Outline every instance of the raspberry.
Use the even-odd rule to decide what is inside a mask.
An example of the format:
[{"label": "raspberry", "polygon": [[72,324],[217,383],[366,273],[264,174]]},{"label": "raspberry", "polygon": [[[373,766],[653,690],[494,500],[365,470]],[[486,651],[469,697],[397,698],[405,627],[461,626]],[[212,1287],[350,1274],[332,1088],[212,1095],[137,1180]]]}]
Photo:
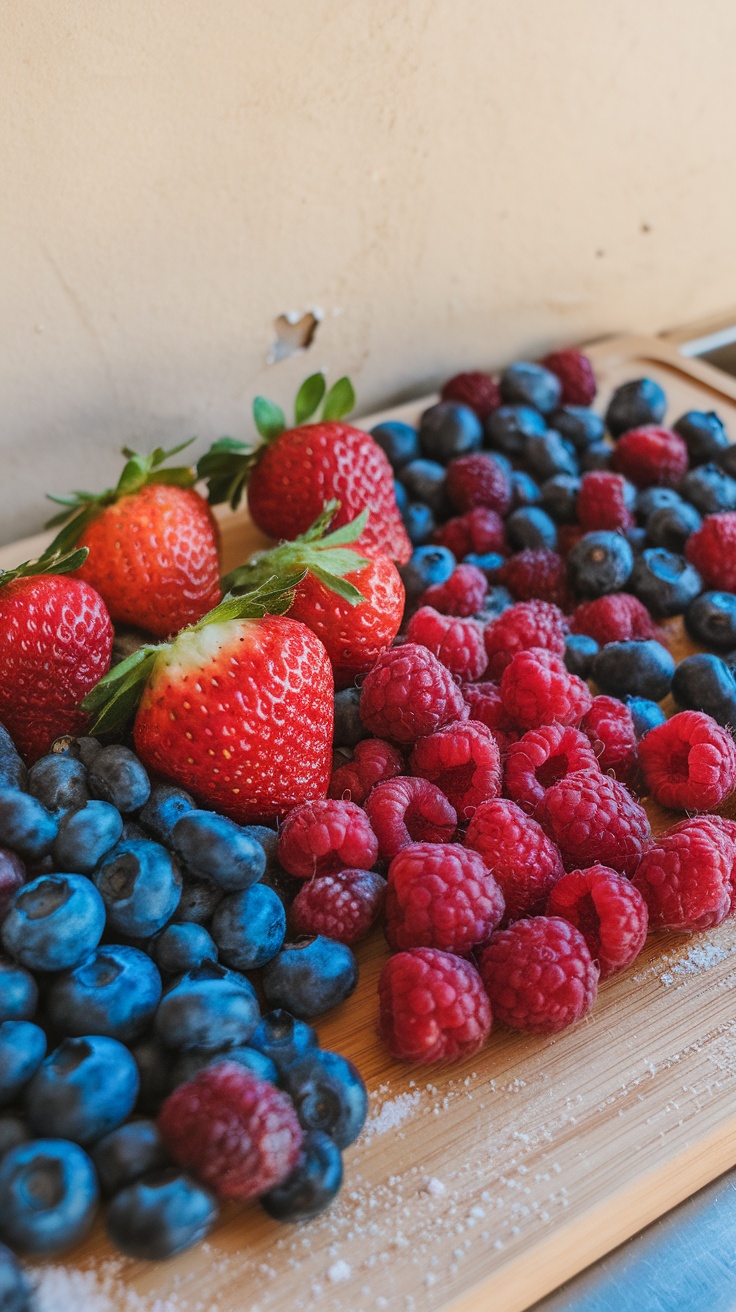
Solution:
[{"label": "raspberry", "polygon": [[472,564],[459,564],[444,583],[431,586],[419,597],[420,606],[429,606],[443,614],[467,618],[474,615],[480,610],[488,589],[488,582],[481,570]]},{"label": "raspberry", "polygon": [[711,816],[696,816],[691,819],[692,824],[702,822],[707,833],[712,833],[714,829],[719,832],[726,851],[729,868],[730,900],[729,915],[733,914],[736,909],[736,822],[720,816],[713,815]]},{"label": "raspberry", "polygon": [[430,780],[446,795],[461,820],[468,820],[480,803],[497,796],[501,786],[501,769],[499,749],[490,729],[480,722],[469,720],[444,727],[431,736],[418,740],[411,753],[410,766],[413,775]]},{"label": "raspberry", "polygon": [[564,610],[571,604],[571,595],[568,584],[566,563],[557,552],[544,548],[522,550],[506,561],[498,572],[498,582],[506,586],[516,600],[527,601],[536,598],[552,603]]},{"label": "raspberry", "polygon": [[445,487],[451,504],[456,512],[461,513],[480,506],[492,509],[502,516],[508,511],[511,501],[511,487],[506,472],[490,454],[476,452],[453,459],[448,465]]},{"label": "raspberry", "polygon": [[577,524],[564,524],[559,526],[558,531],[557,549],[562,558],[566,558],[575,545],[580,541],[585,534],[585,530]]},{"label": "raspberry", "polygon": [[284,821],[279,836],[277,850],[278,860],[285,870],[294,877],[305,879],[336,872],[347,867],[370,869],[378,857],[378,841],[364,811],[353,802],[331,799],[322,799],[301,804],[293,808]]},{"label": "raspberry", "polygon": [[406,634],[408,641],[426,647],[454,675],[463,680],[471,681],[480,677],[486,668],[487,660],[482,625],[474,619],[460,618],[442,614],[428,605],[423,605],[414,614],[408,624]]},{"label": "raspberry", "polygon": [[498,386],[490,376],[480,371],[470,371],[455,375],[444,384],[440,393],[442,401],[452,401],[461,403],[474,410],[481,421],[501,405],[501,398]]},{"label": "raspberry", "polygon": [[486,942],[504,915],[505,905],[501,889],[477,852],[452,844],[413,843],[402,849],[391,863],[388,873],[385,933],[390,947],[395,951],[418,947],[434,948],[465,956],[479,945]]},{"label": "raspberry", "polygon": [[736,591],[736,512],[725,512],[706,516],[701,527],[690,535],[685,546],[685,557],[701,574],[706,588],[723,590],[731,592]]},{"label": "raspberry", "polygon": [[267,1192],[284,1179],[296,1164],[303,1136],[292,1101],[283,1093],[236,1062],[224,1061],[204,1068],[188,1082],[177,1087],[164,1102],[158,1117],[158,1127],[165,1145],[176,1162],[191,1170],[221,1198],[243,1202]]},{"label": "raspberry", "polygon": [[561,610],[556,606],[544,601],[533,600],[526,602],[520,602],[504,611],[494,622],[486,626],[484,634],[485,644],[489,660],[487,673],[489,678],[500,680],[504,670],[510,663],[515,653],[532,647],[545,648],[560,656],[564,654],[567,625]]},{"label": "raspberry", "polygon": [[565,405],[591,406],[598,390],[592,364],[587,356],[575,348],[567,348],[547,355],[540,363],[557,376],[562,386],[561,403]]},{"label": "raspberry", "polygon": [[346,869],[334,874],[319,877],[302,885],[290,909],[291,926],[297,935],[322,936],[350,945],[365,937],[376,920],[382,907],[386,889],[385,879],[373,872],[357,869]]},{"label": "raspberry", "polygon": [[576,772],[561,780],[547,791],[538,811],[539,820],[550,837],[557,843],[567,868],[586,868],[597,863],[603,864],[625,875],[632,875],[651,838],[649,821],[645,811],[634,799],[623,784],[602,773]]},{"label": "raspberry", "polygon": [[432,538],[433,542],[448,548],[459,561],[469,554],[505,553],[507,549],[503,520],[495,511],[480,506],[448,520],[435,531]]},{"label": "raspberry", "polygon": [[379,981],[380,1031],[389,1052],[396,1059],[427,1063],[443,1060],[452,1060],[471,1055],[481,1048],[490,1034],[492,1023],[491,1008],[479,974],[470,963],[454,955],[430,948],[417,948],[393,955],[384,965]]},{"label": "raspberry", "polygon": [[640,745],[640,762],[647,789],[662,806],[678,810],[709,810],[721,804],[736,788],[736,747],[730,733],[707,714],[692,710],[685,710],[646,733]]},{"label": "raspberry", "polygon": [[588,634],[602,647],[611,642],[652,639],[658,637],[658,631],[647,608],[639,599],[628,593],[612,593],[578,605],[572,613],[570,624],[572,632]]},{"label": "raspberry", "polygon": [[501,695],[504,707],[516,722],[524,728],[535,728],[553,721],[563,724],[573,724],[580,720],[591,706],[592,698],[587,685],[577,676],[570,673],[561,658],[549,650],[533,647],[527,651],[517,652],[503,673],[501,681]]},{"label": "raspberry", "polygon": [[532,813],[542,800],[547,789],[570,773],[587,770],[599,772],[599,763],[587,737],[577,729],[556,724],[550,724],[527,732],[508,748],[504,765],[504,791],[518,805]]},{"label": "raspberry", "polygon": [[733,841],[705,816],[682,821],[658,836],[639,863],[633,881],[647,903],[650,927],[682,931],[702,930],[717,925],[729,914],[732,895],[731,874],[733,863]]},{"label": "raspberry", "polygon": [[364,725],[372,734],[400,743],[410,743],[459,718],[468,718],[468,710],[457,685],[447,668],[425,647],[414,643],[406,643],[383,654],[366,677],[361,691],[360,714]]},{"label": "raspberry", "polygon": [[511,742],[516,741],[518,735],[514,722],[503,707],[499,685],[489,682],[477,682],[462,684],[462,693],[469,708],[471,719],[484,724],[491,730],[502,754],[506,751]]},{"label": "raspberry", "polygon": [[455,810],[443,792],[434,784],[427,780],[404,776],[376,785],[366,801],[366,812],[378,840],[380,857],[386,861],[392,860],[401,849],[414,841],[449,842],[454,836],[457,824],[457,816]]},{"label": "raspberry", "polygon": [[536,1034],[555,1033],[575,1023],[590,1011],[597,997],[598,969],[593,962],[583,935],[567,921],[556,917],[540,916],[530,920],[521,920],[504,930],[497,931],[479,955],[479,968],[495,1017],[513,1029]]},{"label": "raspberry", "polygon": [[597,758],[601,771],[607,772],[612,771],[616,778],[624,782],[632,780],[637,766],[638,745],[633,717],[628,707],[616,698],[601,695],[594,698],[591,706],[581,722],[581,729],[588,738]]},{"label": "raspberry", "polygon": [[397,749],[383,739],[369,738],[361,741],[354,746],[352,759],[334,769],[329,784],[328,796],[335,799],[352,801],[361,807],[375,784],[401,774],[404,769],[404,763],[401,755]]},{"label": "raspberry", "polygon": [[675,431],[655,425],[647,425],[626,431],[618,440],[613,456],[613,464],[616,470],[640,488],[658,485],[675,488],[687,471],[689,462],[687,447],[683,439]]},{"label": "raspberry", "polygon": [[629,966],[639,954],[646,940],[648,923],[648,910],[642,895],[627,878],[602,865],[595,865],[585,870],[575,870],[564,875],[553,887],[548,900],[546,915],[565,919],[583,935],[592,958],[599,966],[601,979],[605,979]]},{"label": "raspberry", "polygon": [[579,523],[586,531],[625,529],[633,527],[635,522],[632,510],[634,489],[622,475],[605,471],[590,471],[583,475],[577,501],[577,512]]},{"label": "raspberry", "polygon": [[471,819],[464,845],[478,852],[500,886],[506,903],[506,917],[511,920],[542,911],[552,886],[564,872],[559,852],[538,824],[512,802],[504,799],[497,799],[482,804]]}]

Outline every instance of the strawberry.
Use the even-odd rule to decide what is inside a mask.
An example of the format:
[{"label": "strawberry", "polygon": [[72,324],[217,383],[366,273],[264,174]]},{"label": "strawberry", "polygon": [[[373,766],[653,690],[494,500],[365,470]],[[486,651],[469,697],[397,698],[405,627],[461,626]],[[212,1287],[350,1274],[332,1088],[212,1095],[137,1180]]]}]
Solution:
[{"label": "strawberry", "polygon": [[197,799],[241,823],[274,821],[302,802],[325,797],[330,777],[333,724],[333,681],[329,660],[321,641],[304,625],[283,615],[293,600],[293,587],[303,576],[298,575],[275,588],[269,583],[240,597],[229,595],[213,610],[167,643],[144,646],[113,669],[87,697],[83,706],[93,715],[92,732],[121,729],[137,706],[133,730],[136,751],[149,769],[191,792]]},{"label": "strawberry", "polygon": [[263,441],[255,447],[230,438],[219,439],[197,465],[200,477],[207,479],[211,504],[228,500],[234,509],[239,503],[244,486],[248,484],[248,505],[253,520],[263,532],[277,539],[292,539],[305,532],[321,512],[325,503],[336,497],[341,506],[334,523],[337,528],[351,521],[367,506],[372,516],[356,545],[368,555],[383,554],[405,564],[412,551],[396,502],[392,469],[385,454],[369,434],[339,421],[354,405],[354,392],[347,378],[338,381],[326,397],[321,422],[307,423],[321,404],[326,385],[321,373],[308,377],[297,394],[295,410],[296,426],[287,430],[283,411],[265,399],[257,396],[253,409],[255,423]]},{"label": "strawberry", "polygon": [[159,447],[146,457],[124,448],[127,461],[116,487],[97,494],[78,492],[67,498],[52,498],[66,507],[47,527],[65,524],[52,546],[61,551],[77,544],[90,550],[79,576],[96,588],[105,601],[114,622],[134,625],[163,638],[199,618],[220,600],[217,524],[205,500],[193,488],[197,474],[191,466],[162,468],[164,461],[190,444],[185,443],[167,452]]},{"label": "strawberry", "polygon": [[102,597],[85,582],[68,574],[82,565],[87,552],[80,549],[64,555],[48,550],[42,557],[0,575],[0,718],[28,764],[47,752],[56,736],[84,733],[88,717],[79,709],[83,699],[109,667],[114,631]]}]

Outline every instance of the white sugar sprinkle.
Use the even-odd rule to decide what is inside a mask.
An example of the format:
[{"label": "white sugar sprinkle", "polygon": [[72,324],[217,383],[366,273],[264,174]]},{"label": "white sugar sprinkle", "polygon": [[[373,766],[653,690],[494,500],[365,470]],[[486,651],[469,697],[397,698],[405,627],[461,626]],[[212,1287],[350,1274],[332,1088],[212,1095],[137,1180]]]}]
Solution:
[{"label": "white sugar sprinkle", "polygon": [[348,1280],[352,1274],[350,1265],[342,1259],[339,1259],[328,1268],[327,1274],[329,1279],[334,1283],[338,1283]]},{"label": "white sugar sprinkle", "polygon": [[403,1093],[385,1101],[377,1112],[369,1119],[363,1137],[365,1141],[376,1135],[381,1135],[397,1128],[404,1121],[411,1116],[420,1103],[421,1094],[418,1090],[412,1093]]},{"label": "white sugar sprinkle", "polygon": [[433,1197],[442,1197],[446,1192],[446,1188],[443,1182],[438,1177],[430,1177],[425,1180],[424,1187],[424,1191]]},{"label": "white sugar sprinkle", "polygon": [[710,969],[715,965],[727,959],[732,953],[714,943],[695,944],[688,949],[687,953],[668,970],[660,975],[661,981],[666,987],[675,982],[675,977],[680,977],[699,974]]}]

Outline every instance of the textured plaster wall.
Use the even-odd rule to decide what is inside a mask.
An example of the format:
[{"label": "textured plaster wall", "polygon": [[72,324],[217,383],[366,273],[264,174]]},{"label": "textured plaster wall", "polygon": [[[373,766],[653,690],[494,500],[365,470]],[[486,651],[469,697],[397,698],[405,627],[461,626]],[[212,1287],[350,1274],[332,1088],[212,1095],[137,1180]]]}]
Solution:
[{"label": "textured plaster wall", "polygon": [[[610,330],[663,328],[736,303],[736,77],[736,5],[727,0],[254,0],[0,0],[0,232],[1,540],[36,529],[44,516],[43,491],[104,485],[117,475],[119,445],[249,432],[249,399],[259,389],[285,402],[308,369],[352,374],[363,410],[426,388],[459,366],[483,365]],[[309,353],[274,365],[266,364],[278,313],[317,307],[325,314]]]}]

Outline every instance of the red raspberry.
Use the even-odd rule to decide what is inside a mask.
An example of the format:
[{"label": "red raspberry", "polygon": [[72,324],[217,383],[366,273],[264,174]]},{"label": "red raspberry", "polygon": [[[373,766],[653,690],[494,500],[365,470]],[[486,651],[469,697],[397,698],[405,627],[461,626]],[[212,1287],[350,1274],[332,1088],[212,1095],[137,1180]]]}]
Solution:
[{"label": "red raspberry", "polygon": [[391,863],[388,873],[385,932],[388,943],[394,951],[418,947],[427,947],[467,956],[478,945],[486,942],[501,920],[506,907],[500,887],[478,853],[454,844],[413,843],[402,849]]},{"label": "red raspberry", "polygon": [[534,600],[526,602],[520,602],[504,611],[496,620],[485,627],[484,638],[489,661],[487,674],[489,678],[499,680],[516,652],[526,650],[531,647],[545,648],[560,656],[564,655],[567,626],[563,612],[556,606],[544,601]]},{"label": "red raspberry", "polygon": [[459,718],[468,718],[468,710],[458,687],[449,671],[426,647],[412,643],[406,643],[383,654],[366,677],[361,691],[360,714],[365,727],[376,736],[400,743],[410,743]]},{"label": "red raspberry", "polygon": [[571,595],[568,585],[566,563],[558,553],[545,548],[523,550],[509,558],[498,571],[498,582],[507,587],[516,600],[527,601],[536,598],[552,603],[564,610],[570,607]]},{"label": "red raspberry", "polygon": [[558,846],[567,868],[586,868],[598,862],[630,877],[651,840],[651,830],[646,812],[634,799],[623,784],[602,773],[576,772],[561,780],[547,791],[538,811],[539,821]]},{"label": "red raspberry", "polygon": [[721,804],[736,788],[736,747],[730,733],[710,716],[700,711],[686,710],[650,730],[640,744],[640,762],[647,789],[662,806],[677,810],[709,810]]},{"label": "red raspberry", "polygon": [[502,403],[498,384],[487,374],[480,371],[470,371],[455,375],[444,384],[440,393],[442,401],[453,401],[466,405],[474,411],[482,421]]},{"label": "red raspberry", "polygon": [[641,858],[633,880],[648,905],[650,927],[684,932],[705,929],[717,925],[730,913],[732,895],[731,875],[733,864],[733,841],[707,817],[698,817],[682,821],[658,836]]},{"label": "red raspberry", "polygon": [[385,861],[391,861],[401,849],[414,841],[449,842],[454,836],[457,824],[456,812],[444,793],[434,784],[427,780],[406,776],[393,779],[375,786],[366,802],[366,811],[378,840],[380,857]]},{"label": "red raspberry", "polygon": [[426,647],[454,675],[463,680],[471,681],[480,677],[485,670],[487,662],[482,625],[474,619],[460,618],[442,614],[428,605],[423,605],[415,613],[409,622],[406,632],[409,642]]},{"label": "red raspberry", "polygon": [[634,499],[634,489],[621,474],[598,470],[588,472],[583,475],[577,501],[577,512],[579,524],[587,531],[625,529],[632,528],[635,522],[631,507]]},{"label": "red raspberry", "polygon": [[553,721],[563,724],[573,724],[579,721],[591,706],[592,698],[587,685],[577,676],[568,671],[561,657],[546,649],[533,647],[527,651],[518,652],[504,671],[501,680],[501,697],[506,710],[523,728],[535,728]]},{"label": "red raspberry", "polygon": [[316,936],[320,935],[350,945],[365,937],[378,917],[385,897],[386,881],[374,872],[357,869],[347,869],[334,874],[319,877],[302,885],[290,909],[290,918],[293,931],[298,935]]},{"label": "red raspberry", "polygon": [[575,870],[564,875],[553,887],[548,900],[546,915],[566,919],[583,935],[592,958],[600,966],[600,978],[604,979],[630,966],[643,947],[647,936],[648,912],[644,898],[628,879],[603,865],[595,865],[585,870]]},{"label": "red raspberry", "polygon": [[165,1145],[175,1161],[193,1172],[221,1198],[245,1202],[272,1189],[288,1175],[296,1163],[303,1136],[292,1101],[283,1093],[236,1062],[222,1061],[203,1069],[189,1081],[177,1087],[163,1103],[158,1119],[158,1127]]},{"label": "red raspberry", "polygon": [[461,820],[468,820],[479,804],[498,795],[501,787],[501,766],[499,749],[490,729],[480,722],[469,720],[444,727],[431,736],[418,740],[411,753],[410,766],[413,775],[430,780],[447,796]]},{"label": "red raspberry", "polygon": [[617,641],[642,640],[658,637],[658,630],[647,608],[639,599],[628,593],[613,593],[578,605],[572,613],[570,624],[572,632],[585,634],[591,637],[601,646]]},{"label": "red raspberry", "polygon": [[495,1017],[513,1029],[535,1034],[555,1033],[575,1023],[591,1010],[596,998],[599,972],[591,957],[583,935],[567,921],[556,917],[539,916],[533,919],[520,920],[506,929],[497,931],[479,955],[479,968]]},{"label": "red raspberry", "polygon": [[723,590],[732,592],[736,591],[736,512],[724,512],[706,516],[701,527],[688,537],[685,548],[685,556],[701,574],[706,588]]},{"label": "red raspberry", "polygon": [[380,1015],[380,1032],[389,1052],[395,1059],[427,1063],[470,1056],[481,1048],[490,1034],[492,1023],[491,1007],[478,972],[470,963],[454,955],[430,948],[416,948],[393,956],[384,964],[379,981]]},{"label": "red raspberry", "polygon": [[290,875],[302,879],[334,873],[347,867],[370,869],[378,857],[378,841],[364,811],[353,802],[331,799],[321,799],[295,806],[284,820],[278,839],[277,853],[279,862]]},{"label": "red raspberry", "polygon": [[601,771],[612,772],[616,778],[624,782],[632,780],[636,771],[638,752],[638,745],[633,718],[628,707],[616,698],[601,695],[594,698],[591,706],[581,722],[581,729],[588,738],[597,758]]},{"label": "red raspberry", "polygon": [[654,424],[626,431],[618,440],[613,455],[614,468],[640,488],[658,485],[675,488],[687,471],[689,462],[687,447],[683,439],[674,431]]},{"label": "red raspberry", "polygon": [[726,851],[729,868],[730,900],[729,915],[733,914],[736,909],[736,822],[720,816],[713,815],[709,816],[698,816],[690,818],[692,825],[701,822],[705,827],[706,833],[712,833],[714,829],[719,832]]},{"label": "red raspberry", "polygon": [[569,774],[583,770],[599,771],[598,760],[585,734],[576,729],[555,723],[530,730],[508,748],[504,765],[504,791],[518,805],[532,813],[542,800],[547,789]]},{"label": "red raspberry", "polygon": [[476,614],[481,608],[488,589],[488,582],[481,570],[471,564],[459,564],[444,583],[431,586],[419,597],[419,605],[432,607],[442,614],[467,618]]},{"label": "red raspberry", "polygon": [[585,534],[585,530],[577,524],[564,524],[559,526],[558,533],[557,547],[558,551],[563,558],[567,557],[572,549],[582,538]]},{"label": "red raspberry", "polygon": [[507,547],[503,521],[496,511],[479,506],[458,516],[449,519],[434,532],[433,541],[448,548],[460,562],[468,554],[506,553]]},{"label": "red raspberry", "polygon": [[504,799],[495,799],[479,806],[470,822],[464,845],[478,852],[500,886],[506,902],[506,917],[511,920],[542,911],[552,886],[564,872],[559,852],[537,823],[512,802]]},{"label": "red raspberry", "polygon": [[515,724],[504,708],[501,700],[500,689],[497,684],[489,682],[478,682],[462,684],[462,693],[469,708],[471,719],[484,724],[490,729],[502,753],[506,751],[510,743],[516,740],[518,736]]},{"label": "red raspberry", "polygon": [[451,504],[455,511],[461,513],[482,506],[493,510],[502,516],[508,511],[511,501],[511,488],[506,472],[492,456],[486,453],[477,452],[454,458],[448,465],[445,487]]},{"label": "red raspberry", "polygon": [[590,407],[598,390],[591,360],[582,352],[574,348],[568,348],[548,354],[540,361],[542,365],[556,375],[562,386],[561,404]]},{"label": "red raspberry", "polygon": [[353,759],[333,769],[328,792],[330,798],[353,801],[361,807],[375,784],[401,774],[404,769],[404,761],[397,749],[382,739],[370,738],[361,741],[353,748]]}]

